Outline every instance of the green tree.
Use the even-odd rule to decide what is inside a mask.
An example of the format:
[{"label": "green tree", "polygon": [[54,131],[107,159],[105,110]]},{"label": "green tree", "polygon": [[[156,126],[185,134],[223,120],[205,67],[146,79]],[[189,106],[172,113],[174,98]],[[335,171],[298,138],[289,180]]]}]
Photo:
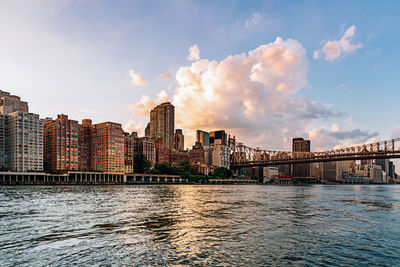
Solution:
[{"label": "green tree", "polygon": [[167,162],[163,162],[165,163],[156,163],[152,171],[152,173],[157,174],[175,175],[176,175],[180,174],[180,170],[177,168],[173,166],[169,163]]},{"label": "green tree", "polygon": [[134,173],[149,173],[151,166],[151,164],[149,160],[142,154],[140,154],[134,158]]},{"label": "green tree", "polygon": [[228,178],[232,177],[233,174],[231,170],[227,168],[223,167],[219,167],[214,170],[214,176],[221,178]]},{"label": "green tree", "polygon": [[189,175],[194,174],[194,169],[192,165],[190,164],[188,160],[187,160],[180,162],[180,170],[182,174],[186,174]]}]

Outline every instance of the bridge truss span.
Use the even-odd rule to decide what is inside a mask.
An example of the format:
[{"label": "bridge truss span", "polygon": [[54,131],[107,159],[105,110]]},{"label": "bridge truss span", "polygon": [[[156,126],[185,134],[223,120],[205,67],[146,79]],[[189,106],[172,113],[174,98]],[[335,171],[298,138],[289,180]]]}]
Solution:
[{"label": "bridge truss span", "polygon": [[255,149],[247,146],[241,143],[237,143],[234,139],[230,139],[231,157],[231,168],[258,166],[281,165],[289,164],[308,163],[333,161],[356,160],[394,158],[400,158],[400,138],[390,140],[353,146],[326,151],[316,152],[299,152],[281,151],[265,150],[257,148]]}]

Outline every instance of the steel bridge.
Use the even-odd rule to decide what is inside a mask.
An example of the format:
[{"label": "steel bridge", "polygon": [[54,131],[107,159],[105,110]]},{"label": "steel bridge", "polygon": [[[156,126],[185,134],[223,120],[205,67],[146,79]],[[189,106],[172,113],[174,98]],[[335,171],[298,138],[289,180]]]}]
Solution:
[{"label": "steel bridge", "polygon": [[241,143],[237,143],[234,139],[229,139],[229,144],[231,151],[231,168],[279,165],[320,162],[354,160],[378,159],[395,158],[400,158],[400,138],[374,143],[359,145],[327,151],[317,152],[301,152],[279,151],[256,149],[247,146]]}]

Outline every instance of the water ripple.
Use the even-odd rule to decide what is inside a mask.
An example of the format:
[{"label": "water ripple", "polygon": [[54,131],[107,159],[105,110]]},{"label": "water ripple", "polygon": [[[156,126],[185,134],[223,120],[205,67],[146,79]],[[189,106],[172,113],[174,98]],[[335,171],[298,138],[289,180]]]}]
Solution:
[{"label": "water ripple", "polygon": [[365,266],[369,265],[400,266],[400,186],[301,186],[297,187],[252,185],[244,186],[228,185],[178,186],[1,186],[0,192],[0,266],[101,266],[164,265],[203,265],[228,266],[232,265],[337,266]]}]

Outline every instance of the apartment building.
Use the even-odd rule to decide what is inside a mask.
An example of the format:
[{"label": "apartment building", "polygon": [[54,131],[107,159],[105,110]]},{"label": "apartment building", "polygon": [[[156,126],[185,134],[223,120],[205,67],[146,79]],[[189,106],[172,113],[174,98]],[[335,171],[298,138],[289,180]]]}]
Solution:
[{"label": "apartment building", "polygon": [[174,149],[174,125],[175,127],[174,120],[174,106],[170,102],[166,102],[159,105],[154,108],[150,113],[150,118],[149,129],[146,128],[146,137],[149,137],[155,140],[161,138],[163,143],[167,149]]},{"label": "apartment building", "polygon": [[79,137],[81,133],[81,128],[77,121],[68,119],[67,115],[61,114],[63,115],[58,115],[57,119],[53,120],[47,120],[44,124],[44,159],[46,171],[56,172],[75,171],[79,170]]},{"label": "apartment building", "polygon": [[6,121],[7,117],[5,116],[0,114],[0,171],[3,170],[7,170],[7,163],[6,144]]},{"label": "apartment building", "polygon": [[7,152],[8,166],[11,171],[25,172],[28,171],[43,171],[43,132],[44,130],[43,125],[44,121],[36,114],[29,113],[18,111],[7,114]]},{"label": "apartment building", "polygon": [[124,147],[125,154],[125,173],[129,173],[129,174],[134,172],[134,145],[137,135],[133,135],[126,132],[124,132],[124,138],[125,148]]},{"label": "apartment building", "polygon": [[0,114],[6,115],[17,111],[28,113],[29,111],[28,103],[23,101],[21,101],[20,97],[13,95],[12,95],[8,92],[7,92],[0,90]]},{"label": "apartment building", "polygon": [[108,122],[96,124],[92,126],[92,169],[96,171],[101,171],[105,173],[124,173],[125,169],[124,154],[125,154],[124,147],[124,137],[122,127],[122,125],[118,123]]}]

